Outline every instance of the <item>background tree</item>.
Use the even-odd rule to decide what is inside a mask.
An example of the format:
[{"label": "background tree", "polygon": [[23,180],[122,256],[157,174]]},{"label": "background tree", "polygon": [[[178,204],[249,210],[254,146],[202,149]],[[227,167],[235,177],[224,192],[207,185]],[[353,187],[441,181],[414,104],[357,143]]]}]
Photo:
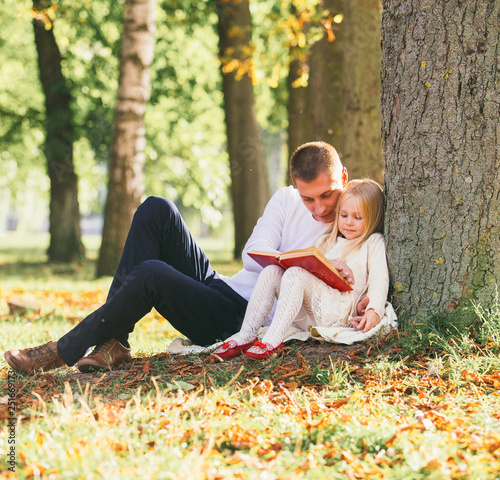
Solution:
[{"label": "background tree", "polygon": [[[214,2],[194,2],[184,0],[175,5],[170,2],[157,9],[158,31],[154,62],[150,69],[152,90],[145,117],[146,137],[145,195],[163,195],[174,200],[196,234],[222,236],[231,242],[233,223],[229,199],[230,174],[226,143],[221,75],[218,54],[217,14]],[[87,3],[58,4],[55,36],[64,60],[61,70],[71,84],[73,97],[74,159],[79,185],[79,204],[86,226],[87,216],[92,216],[91,228],[104,209],[112,126],[117,94],[124,6],[122,2],[109,3],[102,0]],[[39,231],[45,229],[49,200],[49,180],[40,158],[44,134],[44,97],[38,77],[37,56],[33,35],[31,0],[22,0],[14,7],[6,0],[0,0],[0,110],[2,114],[0,125],[0,170],[0,234],[7,228],[17,228],[17,233]],[[268,89],[260,98],[260,120],[265,123],[268,112],[273,110],[272,120],[278,118]],[[280,98],[281,111],[284,104]]]},{"label": "background tree", "polygon": [[500,1],[483,2],[396,0],[385,0],[382,25],[382,110],[386,176],[386,234],[388,254],[397,303],[410,315],[464,306],[473,298],[487,306],[492,304],[496,294],[496,281],[500,276],[499,238],[500,158],[498,154],[499,142],[497,125],[500,112],[497,60],[500,29]]},{"label": "background tree", "polygon": [[289,87],[288,114],[288,146],[289,156],[301,144],[322,139],[340,149],[342,122],[342,45],[342,26],[333,19],[342,12],[342,0],[321,0],[317,12],[307,10],[297,10],[293,3],[291,15],[296,31],[295,39],[291,45],[291,59],[288,83]]},{"label": "background tree", "polygon": [[360,178],[368,176],[383,183],[383,164],[381,130],[380,95],[380,67],[381,57],[380,42],[381,0],[344,0],[343,5],[344,18],[342,24],[344,36],[341,48],[343,59],[342,76],[343,80],[342,109],[342,138],[339,148],[343,163],[348,169],[350,178]]},{"label": "background tree", "polygon": [[348,169],[350,178],[371,177],[383,182],[383,165],[380,130],[380,31],[381,5],[379,0],[321,0],[314,9],[308,4],[292,3],[291,30],[295,30],[290,52],[291,58],[289,80],[289,101],[288,148],[290,153],[298,146],[306,142],[321,139],[335,146]]},{"label": "background tree", "polygon": [[61,69],[61,55],[53,33],[53,9],[48,2],[40,1],[33,1],[34,18],[33,22],[38,59],[40,79],[45,97],[46,124],[46,134],[44,151],[46,156],[48,173],[50,180],[50,209],[49,222],[50,242],[48,250],[49,261],[69,262],[83,257],[84,249],[81,237],[77,179],[73,163],[73,129],[70,91]]},{"label": "background tree", "polygon": [[252,80],[254,73],[252,57],[253,48],[251,42],[252,27],[248,0],[226,0],[217,2],[219,19],[219,47],[220,51],[228,150],[231,170],[232,192],[235,235],[234,256],[239,257],[243,248],[264,208],[269,198],[269,192],[256,113]]},{"label": "background tree", "polygon": [[120,74],[115,115],[113,126],[109,171],[108,194],[105,211],[102,242],[97,267],[97,276],[114,273],[119,261],[133,215],[141,201],[144,190],[143,170],[145,159],[145,137],[144,118],[146,106],[150,94],[149,67],[153,59],[155,26],[154,17],[156,0],[127,0],[125,7],[124,25],[121,50]]},{"label": "background tree", "polygon": [[[159,30],[151,72],[151,96],[145,116],[146,137],[145,156],[145,195],[164,195],[175,201],[195,233],[222,236],[231,243],[233,220],[229,203],[231,178],[224,113],[223,77],[218,56],[219,22],[216,2],[181,0],[162,3],[157,12]],[[251,151],[257,158],[262,153],[267,169],[267,179],[273,192],[283,185],[288,157],[286,146],[289,113],[293,111],[294,99],[288,113],[288,79],[290,61],[296,59],[304,69],[292,82],[310,86],[293,89],[292,94],[302,91],[311,99],[306,102],[319,133],[310,138],[327,137],[342,153],[341,142],[329,136],[332,131],[341,137],[341,95],[334,93],[344,87],[332,83],[332,75],[341,80],[342,60],[322,61],[341,46],[344,22],[336,23],[342,19],[342,2],[338,0],[311,1],[292,0],[297,14],[290,17],[290,2],[264,0],[252,3],[251,47],[243,52],[251,55],[251,62],[241,61],[231,53],[223,64],[225,74],[245,77],[245,69],[251,66],[252,91],[259,143],[250,143],[245,139],[238,143],[240,156]],[[118,84],[124,3],[96,0],[92,2],[58,3],[56,40],[64,58],[62,72],[71,83],[73,96],[72,110],[74,161],[79,183],[79,205],[83,215],[101,215],[104,207],[112,128]],[[5,0],[0,0],[0,108],[2,112],[0,166],[5,173],[0,180],[0,231],[5,230],[6,220],[13,211],[20,230],[42,229],[48,204],[49,180],[39,166],[39,151],[42,147],[43,92],[33,75],[36,61],[31,20],[31,0],[20,0],[18,11]],[[305,118],[288,129],[292,136],[310,121]],[[240,29],[232,29],[230,34],[240,34]],[[248,220],[248,229],[252,228],[254,221]],[[309,137],[294,142],[300,144]]]}]

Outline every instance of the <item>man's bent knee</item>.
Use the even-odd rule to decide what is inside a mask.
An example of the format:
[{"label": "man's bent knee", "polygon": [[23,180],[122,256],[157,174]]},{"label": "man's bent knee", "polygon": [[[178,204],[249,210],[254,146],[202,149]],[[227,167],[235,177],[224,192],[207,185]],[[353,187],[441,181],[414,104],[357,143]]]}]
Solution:
[{"label": "man's bent knee", "polygon": [[143,221],[153,217],[159,213],[163,215],[167,214],[168,215],[173,213],[176,214],[178,213],[178,209],[172,201],[166,198],[157,196],[150,196],[139,206],[134,216],[134,220],[141,220]]}]

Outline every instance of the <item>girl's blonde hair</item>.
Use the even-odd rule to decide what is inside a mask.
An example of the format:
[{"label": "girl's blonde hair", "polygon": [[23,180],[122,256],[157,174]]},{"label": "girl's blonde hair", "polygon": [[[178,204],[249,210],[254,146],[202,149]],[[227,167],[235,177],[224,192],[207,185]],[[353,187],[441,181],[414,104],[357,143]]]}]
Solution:
[{"label": "girl's blonde hair", "polygon": [[342,191],[340,195],[337,203],[335,220],[331,230],[318,238],[315,244],[323,253],[326,253],[332,248],[340,234],[338,221],[340,208],[343,202],[348,199],[353,198],[357,201],[359,210],[365,222],[365,229],[362,235],[358,238],[348,242],[342,252],[341,259],[345,259],[351,253],[359,249],[363,242],[367,240],[369,236],[376,232],[383,233],[384,223],[384,208],[383,189],[376,181],[369,179],[351,180]]}]

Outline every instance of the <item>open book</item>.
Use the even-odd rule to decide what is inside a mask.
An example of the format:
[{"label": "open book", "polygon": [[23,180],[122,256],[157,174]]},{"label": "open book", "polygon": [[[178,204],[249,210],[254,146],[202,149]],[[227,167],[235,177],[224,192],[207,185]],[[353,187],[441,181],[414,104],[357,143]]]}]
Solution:
[{"label": "open book", "polygon": [[352,286],[344,277],[319,250],[317,247],[313,246],[305,249],[295,250],[280,254],[276,252],[251,251],[247,254],[263,267],[270,265],[278,265],[285,269],[294,266],[302,267],[332,287],[342,291],[352,291]]}]

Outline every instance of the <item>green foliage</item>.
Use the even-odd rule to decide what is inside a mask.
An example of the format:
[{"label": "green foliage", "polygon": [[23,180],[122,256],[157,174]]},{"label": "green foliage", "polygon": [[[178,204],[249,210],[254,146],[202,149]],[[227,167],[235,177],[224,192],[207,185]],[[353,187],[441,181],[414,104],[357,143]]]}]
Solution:
[{"label": "green foliage", "polygon": [[[187,27],[181,15],[175,22],[170,21],[160,9],[157,15],[157,40],[155,61],[151,69],[152,86],[151,101],[146,114],[147,139],[146,194],[169,195],[182,206],[200,213],[206,224],[218,225],[228,204],[227,189],[229,178],[225,145],[225,132],[217,48],[217,37],[214,30],[215,13],[206,21]],[[63,57],[63,72],[71,87],[75,125],[75,163],[79,179],[80,205],[83,214],[102,210],[117,86],[123,10],[123,2],[98,2],[57,3],[53,16],[55,36]],[[14,10],[5,0],[0,0],[0,11],[5,24],[0,39],[2,46],[0,107],[8,121],[0,127],[3,148],[0,154],[0,166],[7,174],[0,187],[8,188],[14,197],[27,191],[42,205],[48,201],[48,182],[44,174],[46,162],[42,154],[44,112],[43,97],[39,81],[29,2],[19,2]],[[35,180],[40,187],[32,188]]]},{"label": "green foliage", "polygon": [[[218,51],[217,16],[215,1],[178,0],[174,2],[163,1],[158,5],[155,56],[151,71],[151,96],[146,115],[146,194],[167,195],[178,203],[184,214],[198,216],[207,225],[218,226],[229,209],[228,186],[230,182]],[[75,134],[74,159],[79,180],[80,207],[83,214],[102,211],[105,197],[106,179],[117,86],[124,2],[82,1],[70,3],[54,0],[50,12],[56,40],[63,56],[63,73],[71,90]],[[39,80],[30,0],[19,0],[14,3],[0,0],[0,110],[4,120],[0,128],[0,167],[4,173],[0,183],[0,220],[9,202],[5,192],[18,207],[20,217],[30,221],[23,208],[41,218],[46,217],[49,187],[43,150],[44,134],[44,100]],[[329,13],[319,8],[318,1],[296,2],[294,16],[287,1],[265,0],[251,3],[253,22],[252,44],[255,74],[256,109],[266,152],[276,151],[275,145],[283,142],[283,132],[287,126],[288,70],[291,58],[307,53],[308,48],[324,34],[324,28],[315,26],[305,34],[301,29],[303,18],[313,19],[315,25],[323,25]]]},{"label": "green foliage", "polygon": [[[3,71],[0,80],[0,109],[7,112],[8,121],[2,124],[0,131],[2,142],[0,168],[9,173],[6,184],[0,187],[7,187],[13,203],[17,205],[19,218],[29,221],[46,215],[49,185],[46,175],[46,160],[43,154],[45,113],[44,100],[38,75],[37,57],[33,34],[31,2],[17,1],[14,6],[0,0],[0,14],[2,19],[1,46]],[[107,157],[107,151],[99,157],[95,152],[102,150],[103,132],[107,131],[107,125],[93,131],[86,116],[103,118],[100,107],[107,98],[114,97],[113,84],[109,85],[110,74],[108,68],[99,72],[104,57],[110,58],[111,52],[102,49],[99,40],[94,44],[95,54],[86,48],[94,31],[82,31],[81,27],[86,24],[81,14],[82,6],[77,4],[74,10],[55,9],[53,16],[56,40],[63,56],[62,68],[73,97],[73,111],[75,119],[75,161],[81,184],[81,207],[83,213],[88,213],[96,207],[98,199],[97,194],[104,179],[103,171],[95,161]],[[22,214],[26,207],[33,214],[28,218]],[[101,86],[108,83],[108,91],[102,91]],[[96,83],[87,87],[88,81]]]},{"label": "green foliage", "polygon": [[474,325],[475,334],[474,336],[476,340],[480,345],[484,345],[495,350],[493,351],[498,354],[500,346],[500,299],[497,287],[494,303],[487,308],[477,303],[473,303],[473,307],[477,320]]},{"label": "green foliage", "polygon": [[167,196],[183,207],[191,207],[202,214],[203,219],[206,223],[216,226],[220,224],[224,210],[228,202],[227,191],[229,176],[229,168],[225,145],[225,131],[219,68],[217,56],[217,37],[212,22],[216,19],[213,14],[208,16],[208,22],[185,30],[183,16],[158,11],[155,57],[151,72],[152,81],[151,104],[147,109],[146,128],[148,139],[146,173],[147,191],[151,193]]},{"label": "green foliage", "polygon": [[[36,66],[37,61],[30,15],[18,15],[20,11],[25,13],[31,4],[26,2],[10,2],[0,0],[0,109],[2,120],[0,127],[0,169],[3,173],[0,177],[0,198],[10,199],[22,208],[24,202],[34,204],[37,198],[45,195],[48,189],[48,181],[44,181],[46,168],[42,150],[43,144],[44,99],[41,89]],[[0,204],[0,214],[2,209]]]}]

